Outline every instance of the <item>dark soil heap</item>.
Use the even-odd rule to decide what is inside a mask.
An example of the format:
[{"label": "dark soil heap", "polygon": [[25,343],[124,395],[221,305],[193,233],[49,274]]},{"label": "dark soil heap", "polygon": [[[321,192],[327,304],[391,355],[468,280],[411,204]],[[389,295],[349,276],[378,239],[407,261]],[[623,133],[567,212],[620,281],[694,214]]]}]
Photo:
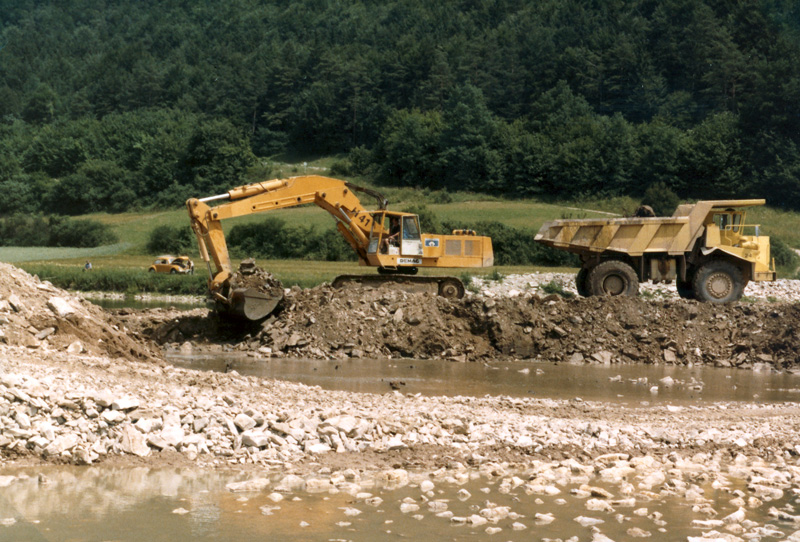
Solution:
[{"label": "dark soil heap", "polygon": [[800,361],[796,346],[799,342],[800,308],[790,303],[739,303],[721,306],[682,300],[652,301],[639,298],[583,298],[567,300],[557,296],[498,298],[475,296],[453,301],[432,294],[408,293],[385,286],[375,289],[348,288],[340,289],[323,286],[306,290],[294,289],[287,293],[280,312],[257,324],[228,322],[201,308],[190,313],[162,311],[118,311],[119,322],[162,344],[191,341],[195,348],[215,348],[219,343],[238,351],[259,352],[264,355],[329,359],[398,357],[468,361],[510,358],[579,363],[635,363],[708,364],[717,366],[794,368]]}]

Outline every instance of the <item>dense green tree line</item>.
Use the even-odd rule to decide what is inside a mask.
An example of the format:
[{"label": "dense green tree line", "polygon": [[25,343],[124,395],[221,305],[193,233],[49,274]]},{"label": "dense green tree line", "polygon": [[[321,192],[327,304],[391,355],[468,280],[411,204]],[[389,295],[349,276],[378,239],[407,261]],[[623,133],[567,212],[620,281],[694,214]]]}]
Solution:
[{"label": "dense green tree line", "polygon": [[800,9],[794,0],[539,0],[356,1],[352,0],[223,0],[58,1],[18,0],[4,3],[0,17],[0,191],[0,213],[40,211],[72,214],[178,204],[188,196],[210,193],[242,182],[271,155],[288,151],[349,153],[343,168],[377,177],[386,184],[477,190],[519,196],[573,197],[590,194],[643,194],[653,183],[662,183],[683,198],[765,196],[772,204],[800,209]]}]

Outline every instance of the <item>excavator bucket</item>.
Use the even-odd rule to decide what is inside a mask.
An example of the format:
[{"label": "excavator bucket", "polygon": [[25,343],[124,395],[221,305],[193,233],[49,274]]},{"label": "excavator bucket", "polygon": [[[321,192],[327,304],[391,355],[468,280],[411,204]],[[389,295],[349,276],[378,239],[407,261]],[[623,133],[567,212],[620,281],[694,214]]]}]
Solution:
[{"label": "excavator bucket", "polygon": [[265,318],[273,312],[283,298],[283,293],[267,294],[254,288],[240,288],[232,291],[230,298],[229,312],[237,316],[250,320],[257,321]]}]

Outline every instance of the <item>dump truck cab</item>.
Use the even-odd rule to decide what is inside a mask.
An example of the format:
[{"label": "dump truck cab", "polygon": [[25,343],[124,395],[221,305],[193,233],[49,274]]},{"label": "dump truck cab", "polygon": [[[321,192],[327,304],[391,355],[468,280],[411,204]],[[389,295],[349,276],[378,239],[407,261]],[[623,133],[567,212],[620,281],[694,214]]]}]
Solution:
[{"label": "dump truck cab", "polygon": [[575,282],[581,295],[636,295],[641,281],[666,282],[675,281],[678,292],[682,297],[718,303],[739,300],[748,281],[770,281],[776,278],[774,263],[771,259],[769,237],[760,235],[760,225],[747,223],[746,212],[749,207],[766,204],[764,199],[746,200],[714,200],[680,205],[670,217],[641,217],[606,219],[560,220],[545,223],[535,237],[538,242],[578,254],[583,262]]}]

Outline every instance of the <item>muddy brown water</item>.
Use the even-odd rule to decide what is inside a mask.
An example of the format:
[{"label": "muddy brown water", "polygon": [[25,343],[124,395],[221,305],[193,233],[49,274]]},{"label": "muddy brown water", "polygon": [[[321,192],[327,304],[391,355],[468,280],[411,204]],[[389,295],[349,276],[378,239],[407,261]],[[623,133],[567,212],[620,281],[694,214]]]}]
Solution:
[{"label": "muddy brown water", "polygon": [[[445,540],[451,541],[472,540],[526,541],[577,536],[580,541],[592,540],[592,528],[579,525],[574,518],[581,516],[602,520],[597,528],[612,540],[629,540],[628,529],[636,528],[651,533],[654,540],[685,540],[709,530],[692,527],[693,519],[709,519],[678,498],[668,497],[638,503],[635,508],[618,508],[614,511],[587,511],[586,499],[570,495],[570,487],[563,487],[560,494],[551,496],[527,495],[520,487],[507,493],[500,491],[498,478],[485,479],[476,473],[464,484],[437,482],[432,492],[424,496],[417,482],[398,489],[376,485],[361,489],[383,500],[375,507],[349,493],[306,493],[284,494],[284,499],[277,503],[267,498],[271,491],[232,493],[225,488],[228,483],[247,479],[246,475],[232,471],[205,471],[173,468],[167,469],[52,466],[0,471],[0,475],[18,477],[0,491],[0,541],[60,542],[85,541],[115,541],[146,542],[190,540],[194,541],[269,540],[306,541]],[[425,501],[441,499],[455,516],[469,517],[487,506],[487,502],[509,507],[513,515],[494,524],[478,526],[453,523],[449,518],[435,516]],[[795,531],[795,527],[770,518],[766,513],[769,506],[786,506],[790,500],[772,502],[746,512],[749,520],[772,525],[785,536]],[[735,511],[730,494],[707,487],[702,488],[722,518]],[[550,524],[537,524],[534,515],[551,513],[556,519]],[[404,499],[413,499],[420,510],[400,511]],[[471,495],[462,500],[457,493],[464,488]],[[487,526],[502,529],[494,535],[486,532]],[[634,514],[634,509],[646,508],[647,515]],[[654,520],[654,512],[663,516]]]},{"label": "muddy brown water", "polygon": [[[671,403],[682,404],[713,401],[748,401],[779,402],[800,400],[800,375],[730,369],[657,365],[582,365],[514,362],[500,363],[458,363],[439,360],[371,360],[367,359],[336,361],[271,358],[257,360],[242,354],[210,355],[184,355],[174,352],[168,354],[168,359],[177,366],[199,370],[222,371],[235,371],[239,374],[297,382],[326,389],[370,393],[386,393],[395,390],[403,393],[452,396],[460,395],[481,397],[486,395],[562,399],[580,398],[586,400],[632,403]],[[672,378],[672,383],[665,382],[664,378]]]}]

